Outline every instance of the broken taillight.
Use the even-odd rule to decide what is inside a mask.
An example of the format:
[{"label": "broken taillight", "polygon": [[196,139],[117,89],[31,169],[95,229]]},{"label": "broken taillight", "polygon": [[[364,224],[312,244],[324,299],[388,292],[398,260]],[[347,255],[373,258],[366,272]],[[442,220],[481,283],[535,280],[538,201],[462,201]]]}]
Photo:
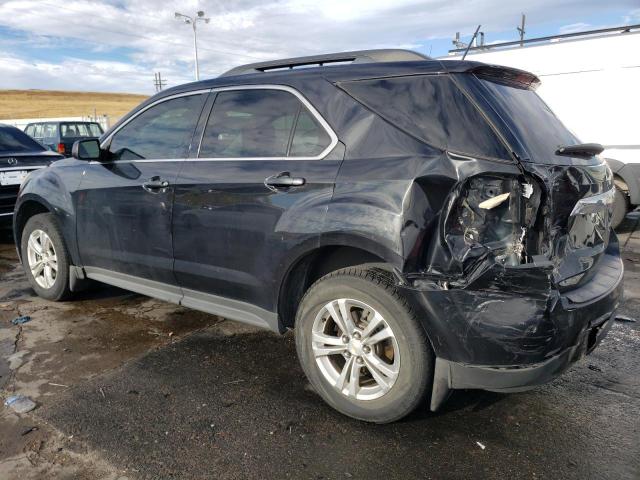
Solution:
[{"label": "broken taillight", "polygon": [[481,260],[491,257],[495,262],[510,266],[518,265],[526,261],[525,242],[528,226],[535,213],[530,211],[535,198],[533,185],[520,177],[508,177],[483,175],[469,178],[459,190],[458,197],[449,213],[446,223],[445,238],[453,256],[462,263],[463,270],[467,270]]}]

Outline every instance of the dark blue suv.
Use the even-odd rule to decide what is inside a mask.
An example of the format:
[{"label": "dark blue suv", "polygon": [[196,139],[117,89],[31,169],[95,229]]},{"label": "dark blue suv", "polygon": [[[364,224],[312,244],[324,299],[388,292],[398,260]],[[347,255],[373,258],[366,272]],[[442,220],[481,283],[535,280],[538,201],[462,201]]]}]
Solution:
[{"label": "dark blue suv", "polygon": [[66,299],[91,279],[282,333],[294,328],[299,359],[314,389],[334,408],[357,419],[382,423],[400,419],[426,400],[436,410],[453,389],[477,388],[500,392],[521,391],[551,380],[593,349],[608,330],[621,297],[623,268],[610,220],[615,191],[611,171],[599,156],[601,145],[579,143],[534,92],[540,80],[528,72],[474,62],[433,60],[409,51],[383,50],[324,55],[247,65],[216,78],[163,91],[133,110],[99,140],[77,141],[72,157],[28,176],[22,187],[14,218],[15,241],[31,285],[40,296],[53,300]]}]

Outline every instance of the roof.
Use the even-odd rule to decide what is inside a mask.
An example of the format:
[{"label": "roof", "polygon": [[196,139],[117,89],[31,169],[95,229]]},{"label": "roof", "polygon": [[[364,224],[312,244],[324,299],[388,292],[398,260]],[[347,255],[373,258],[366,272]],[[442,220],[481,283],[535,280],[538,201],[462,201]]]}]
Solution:
[{"label": "roof", "polygon": [[415,51],[402,49],[374,49],[370,50],[350,51],[316,55],[291,58],[247,64],[236,67],[222,74],[221,77],[259,73],[275,70],[292,70],[296,68],[313,66],[315,65],[320,66],[350,63],[373,63],[407,61],[412,61],[429,60],[429,57]]}]

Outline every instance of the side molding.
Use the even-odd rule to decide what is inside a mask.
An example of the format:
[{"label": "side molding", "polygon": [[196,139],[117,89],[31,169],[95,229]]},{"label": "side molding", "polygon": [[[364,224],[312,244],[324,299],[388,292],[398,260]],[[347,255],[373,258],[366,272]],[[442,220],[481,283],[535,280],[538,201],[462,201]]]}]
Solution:
[{"label": "side molding", "polygon": [[79,276],[83,270],[87,278],[115,286],[151,297],[223,317],[274,331],[279,333],[278,320],[278,315],[251,304],[227,298],[187,289],[183,289],[177,286],[154,281],[96,267],[72,267],[70,274],[72,289],[75,282],[79,281]]}]

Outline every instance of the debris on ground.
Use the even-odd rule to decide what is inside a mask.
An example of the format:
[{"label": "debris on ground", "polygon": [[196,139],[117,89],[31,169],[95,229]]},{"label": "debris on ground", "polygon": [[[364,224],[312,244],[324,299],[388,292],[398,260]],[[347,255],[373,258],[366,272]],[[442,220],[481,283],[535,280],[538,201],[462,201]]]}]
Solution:
[{"label": "debris on ground", "polygon": [[12,324],[17,325],[26,323],[30,321],[31,319],[31,317],[27,315],[23,316],[21,316],[16,318],[11,321]]},{"label": "debris on ground", "polygon": [[476,444],[483,450],[487,447],[483,444],[479,442],[476,442]]},{"label": "debris on ground", "polygon": [[37,426],[33,426],[24,430],[21,434],[21,436],[24,436],[34,431],[37,431],[38,429],[38,427]]},{"label": "debris on ground", "polygon": [[593,371],[602,372],[602,369],[599,367],[595,365],[589,363],[588,368]]},{"label": "debris on ground", "polygon": [[17,413],[26,413],[36,408],[37,404],[32,400],[28,397],[23,395],[14,395],[7,398],[4,403],[5,406],[10,407]]},{"label": "debris on ground", "polygon": [[628,316],[618,314],[617,316],[616,314],[615,320],[619,322],[626,322],[633,323],[637,322],[637,320]]}]

